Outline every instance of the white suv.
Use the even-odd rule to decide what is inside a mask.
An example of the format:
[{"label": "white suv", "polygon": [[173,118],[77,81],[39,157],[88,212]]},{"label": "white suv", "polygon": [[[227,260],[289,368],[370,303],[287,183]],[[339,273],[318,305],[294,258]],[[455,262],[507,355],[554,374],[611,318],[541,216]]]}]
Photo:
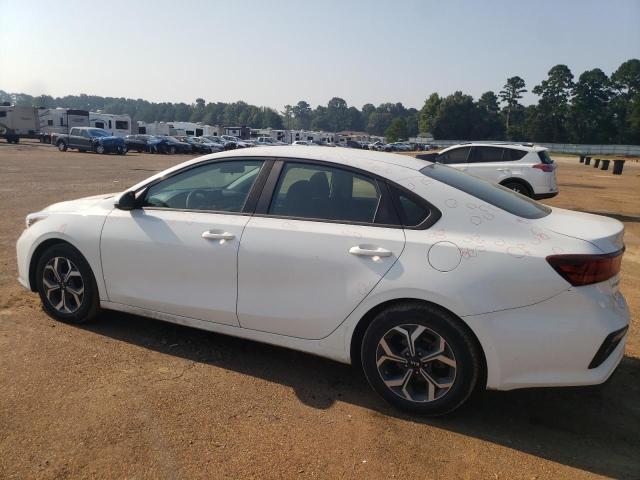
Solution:
[{"label": "white suv", "polygon": [[556,175],[556,166],[548,154],[548,149],[530,144],[506,144],[468,143],[453,146],[445,149],[429,160],[448,165],[499,184],[519,193],[538,200],[553,197],[558,194]]}]

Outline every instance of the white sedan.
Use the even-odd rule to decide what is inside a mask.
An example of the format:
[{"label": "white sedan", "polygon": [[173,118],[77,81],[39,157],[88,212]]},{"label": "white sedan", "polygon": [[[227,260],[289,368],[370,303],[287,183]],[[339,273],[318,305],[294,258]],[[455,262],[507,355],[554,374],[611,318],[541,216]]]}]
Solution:
[{"label": "white sedan", "polygon": [[174,166],[116,195],[102,195],[55,204],[27,217],[27,226],[17,244],[20,284],[40,295],[45,311],[58,320],[79,323],[93,319],[101,308],[122,311],[291,348],[361,366],[372,387],[394,406],[417,413],[444,414],[461,405],[474,390],[600,384],[612,374],[622,358],[629,320],[628,306],[618,289],[624,225],[613,219],[549,207],[445,165],[431,164],[404,156],[351,149],[267,147],[211,154]]}]

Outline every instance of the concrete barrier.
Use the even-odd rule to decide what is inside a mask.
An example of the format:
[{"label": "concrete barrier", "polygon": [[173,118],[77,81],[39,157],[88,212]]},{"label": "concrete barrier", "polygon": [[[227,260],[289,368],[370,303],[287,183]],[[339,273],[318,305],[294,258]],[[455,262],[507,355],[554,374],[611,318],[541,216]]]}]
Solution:
[{"label": "concrete barrier", "polygon": [[606,159],[603,159],[602,162],[601,170],[603,170],[605,171],[609,169],[610,160]]},{"label": "concrete barrier", "polygon": [[580,163],[582,163],[583,164],[585,160],[585,156],[584,155],[580,155],[579,162]]},{"label": "concrete barrier", "polygon": [[597,169],[599,166],[601,159],[594,159],[594,163],[593,167]]},{"label": "concrete barrier", "polygon": [[586,155],[584,164],[586,165],[590,165],[591,161],[591,157]]}]

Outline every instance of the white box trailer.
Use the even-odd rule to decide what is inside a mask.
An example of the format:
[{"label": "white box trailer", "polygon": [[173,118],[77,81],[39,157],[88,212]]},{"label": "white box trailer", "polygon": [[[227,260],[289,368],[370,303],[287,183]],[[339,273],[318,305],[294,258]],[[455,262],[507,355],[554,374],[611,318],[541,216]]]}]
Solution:
[{"label": "white box trailer", "polygon": [[38,129],[37,115],[35,107],[26,107],[3,104],[0,107],[0,135],[4,136],[8,143],[18,143],[20,138],[24,136],[36,136]]},{"label": "white box trailer", "polygon": [[97,112],[89,112],[89,126],[103,129],[109,132],[114,136],[123,137],[131,134],[131,116],[124,114],[107,114],[99,111]]},{"label": "white box trailer", "polygon": [[57,107],[59,108],[38,108],[38,117],[39,131],[42,137],[48,136],[49,137],[53,134],[68,134],[70,129],[74,127],[89,127],[89,112],[86,110],[70,109]]}]

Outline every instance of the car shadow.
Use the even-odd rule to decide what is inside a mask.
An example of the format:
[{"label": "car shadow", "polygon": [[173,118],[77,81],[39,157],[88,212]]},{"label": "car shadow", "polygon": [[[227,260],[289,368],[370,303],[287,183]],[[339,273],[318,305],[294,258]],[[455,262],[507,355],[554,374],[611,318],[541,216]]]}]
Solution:
[{"label": "car shadow", "polygon": [[117,312],[104,311],[97,322],[81,326],[85,330],[117,340],[203,364],[208,364],[290,387],[304,404],[317,409],[327,409],[338,401],[361,406],[379,414],[460,433],[579,469],[615,478],[638,478],[640,474],[640,359],[626,356],[613,377],[603,387],[530,389],[507,392],[490,391],[476,394],[465,406],[449,416],[435,419],[409,415],[390,407],[371,390],[359,369],[307,354],[273,346]]}]

